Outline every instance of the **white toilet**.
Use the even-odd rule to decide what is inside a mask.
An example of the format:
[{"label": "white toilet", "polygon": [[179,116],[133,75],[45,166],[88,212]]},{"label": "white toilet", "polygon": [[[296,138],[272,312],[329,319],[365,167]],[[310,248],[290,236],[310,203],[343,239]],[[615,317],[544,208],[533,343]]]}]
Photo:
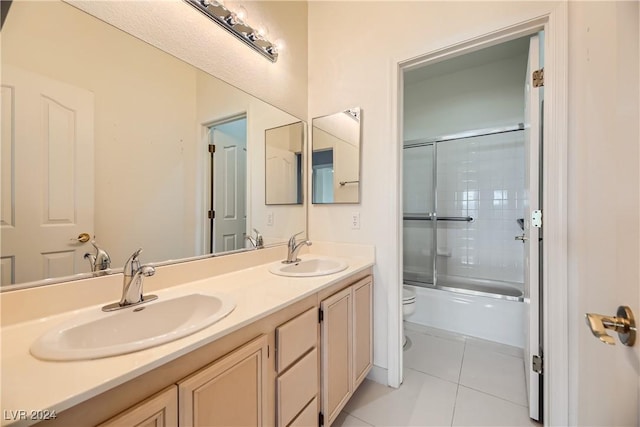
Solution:
[{"label": "white toilet", "polygon": [[[409,316],[415,312],[416,297],[416,293],[414,289],[404,286],[403,287],[403,320],[406,320],[408,316]],[[406,333],[404,333],[404,325],[403,328],[403,348],[406,344],[407,340]]]}]

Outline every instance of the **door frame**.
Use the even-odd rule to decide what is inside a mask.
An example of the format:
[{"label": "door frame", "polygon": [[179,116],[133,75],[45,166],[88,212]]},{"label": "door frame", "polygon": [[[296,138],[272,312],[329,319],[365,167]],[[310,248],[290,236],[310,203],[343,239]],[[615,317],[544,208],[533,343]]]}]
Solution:
[{"label": "door frame", "polygon": [[[207,213],[209,197],[213,197],[213,190],[208,186],[207,181],[213,186],[213,171],[211,168],[211,154],[204,149],[209,145],[209,132],[210,128],[243,119],[247,120],[247,161],[246,180],[247,194],[250,190],[249,147],[249,120],[247,111],[242,111],[237,113],[210,120],[200,123],[199,128],[200,140],[197,150],[200,168],[202,172],[199,178],[199,184],[197,185],[199,196],[196,203],[197,211],[197,222],[199,226],[196,231],[196,249],[204,256],[211,255],[207,252],[211,243],[207,240],[207,233],[210,239],[213,232],[213,225],[209,230],[210,222]],[[249,212],[248,198],[245,199],[247,212]],[[247,218],[247,225],[249,222],[249,218]]]},{"label": "door frame", "polygon": [[[475,36],[454,44],[445,44],[418,57],[392,61],[390,73],[392,105],[391,128],[396,147],[392,152],[398,172],[402,171],[403,111],[403,70],[467,53],[545,30],[545,91],[543,140],[545,147],[541,161],[545,166],[542,175],[545,236],[545,249],[541,261],[545,267],[542,277],[543,337],[545,380],[543,386],[544,425],[569,425],[569,323],[567,251],[568,247],[567,227],[568,223],[567,201],[568,155],[568,4],[560,1],[555,8],[547,13]],[[396,219],[395,240],[397,257],[394,261],[395,281],[397,286],[391,287],[388,296],[388,384],[393,387],[399,387],[402,381],[402,330],[403,326],[402,309],[402,175],[398,173],[390,178],[395,180],[396,198],[391,216]]]}]

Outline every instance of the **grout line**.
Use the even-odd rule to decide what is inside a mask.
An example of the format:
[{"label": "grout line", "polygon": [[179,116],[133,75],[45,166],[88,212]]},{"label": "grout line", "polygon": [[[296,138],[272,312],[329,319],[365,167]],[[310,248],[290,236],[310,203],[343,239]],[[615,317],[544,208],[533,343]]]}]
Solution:
[{"label": "grout line", "polygon": [[456,389],[456,393],[454,401],[454,407],[452,413],[450,424],[452,426],[455,419],[456,407],[457,407],[459,390],[460,389],[460,385],[459,383]]},{"label": "grout line", "polygon": [[419,373],[423,375],[429,376],[449,383],[458,385],[460,383],[453,381],[449,379],[443,378],[433,374],[421,371],[421,370],[414,368],[406,367],[405,370],[411,370]]},{"label": "grout line", "polygon": [[350,416],[357,419],[358,420],[362,422],[367,425],[374,427],[375,426],[366,421],[358,417],[353,415],[354,414],[346,413]]},{"label": "grout line", "polygon": [[467,342],[465,338],[463,349],[463,353],[459,372],[458,379],[457,383],[460,384],[461,376],[464,364],[466,351],[467,347]]},{"label": "grout line", "polygon": [[460,386],[480,393],[499,399],[512,404],[515,405],[528,409],[528,404],[524,405],[507,399],[503,397],[495,395],[491,393],[478,389],[471,387],[467,385],[460,384]]}]

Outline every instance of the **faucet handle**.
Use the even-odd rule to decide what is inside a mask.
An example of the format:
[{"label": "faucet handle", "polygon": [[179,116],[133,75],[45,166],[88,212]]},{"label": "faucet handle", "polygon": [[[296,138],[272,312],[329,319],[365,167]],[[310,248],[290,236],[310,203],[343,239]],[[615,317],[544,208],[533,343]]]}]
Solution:
[{"label": "faucet handle", "polygon": [[262,234],[255,228],[253,228],[253,230],[256,234],[255,241],[255,245],[257,249],[260,249],[264,247],[264,240]]},{"label": "faucet handle", "polygon": [[289,243],[293,245],[296,241],[296,236],[297,236],[304,233],[305,232],[303,229],[303,231],[296,233],[290,237],[292,238],[289,239]]},{"label": "faucet handle", "polygon": [[133,275],[140,267],[140,263],[138,259],[139,256],[142,251],[142,248],[137,249],[129,258],[126,262],[123,269],[123,273],[126,275]]}]

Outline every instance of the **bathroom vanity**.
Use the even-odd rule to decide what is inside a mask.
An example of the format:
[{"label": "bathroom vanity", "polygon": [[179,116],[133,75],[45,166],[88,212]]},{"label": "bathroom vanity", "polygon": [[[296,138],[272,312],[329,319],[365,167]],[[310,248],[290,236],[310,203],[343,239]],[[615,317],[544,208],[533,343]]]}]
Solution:
[{"label": "bathroom vanity", "polygon": [[[31,410],[55,412],[56,417],[45,421],[34,419],[2,419],[3,425],[29,425],[38,422],[46,426],[91,425],[115,426],[268,425],[288,426],[330,425],[372,367],[372,280],[373,252],[344,256],[350,252],[345,250],[335,258],[347,261],[348,267],[341,272],[317,277],[284,277],[271,274],[268,268],[281,259],[282,247],[251,253],[264,263],[154,291],[161,299],[176,292],[216,291],[232,296],[237,306],[227,317],[208,327],[184,338],[144,350],[101,359],[57,362],[39,360],[29,353],[29,345],[48,329],[78,314],[81,309],[13,324],[2,329],[3,411]],[[232,257],[206,260],[210,263],[239,263]],[[3,307],[7,302],[8,293],[3,295]],[[303,259],[314,256],[304,253]],[[152,288],[152,279],[145,284]],[[232,267],[220,267],[221,272]]]}]

